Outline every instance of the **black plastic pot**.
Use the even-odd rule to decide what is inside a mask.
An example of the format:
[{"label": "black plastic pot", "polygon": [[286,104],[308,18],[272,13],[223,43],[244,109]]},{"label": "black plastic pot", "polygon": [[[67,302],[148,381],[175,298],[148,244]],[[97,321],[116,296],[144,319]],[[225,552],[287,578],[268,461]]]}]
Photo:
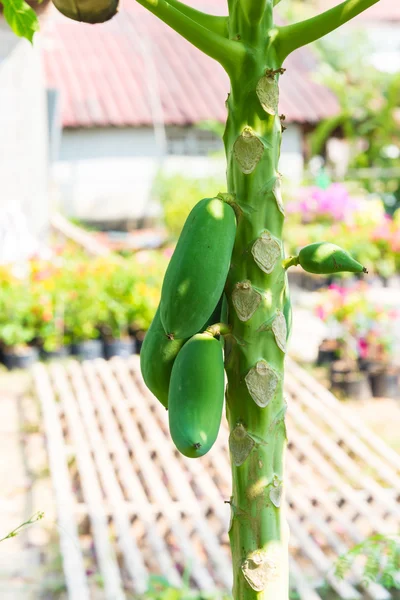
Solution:
[{"label": "black plastic pot", "polygon": [[4,349],[2,355],[3,353],[3,362],[6,367],[10,370],[17,369],[24,369],[28,368],[39,360],[39,352],[37,348],[33,347],[27,347],[22,351],[18,352],[14,352],[10,349]]},{"label": "black plastic pot", "polygon": [[373,371],[369,373],[369,379],[373,397],[389,398],[396,399],[400,397],[399,374],[391,371]]},{"label": "black plastic pot", "polygon": [[329,364],[336,360],[337,356],[337,352],[338,346],[335,340],[323,340],[319,347],[318,352],[317,361],[317,365]]},{"label": "black plastic pot", "polygon": [[93,339],[95,340],[87,340],[82,342],[76,343],[71,345],[71,353],[77,357],[82,360],[92,360],[98,358],[103,358],[103,345],[101,340]]},{"label": "black plastic pot", "polygon": [[322,288],[326,286],[326,278],[317,275],[313,275],[303,272],[302,275],[302,282],[301,287],[307,291],[317,291]]},{"label": "black plastic pot", "polygon": [[130,356],[135,353],[135,346],[136,348],[135,340],[130,339],[128,340],[107,340],[104,344],[104,354],[106,359],[109,359],[115,356],[126,358]]},{"label": "black plastic pot", "polygon": [[337,375],[341,376],[353,374],[356,370],[354,364],[347,362],[343,360],[334,360],[330,365],[330,371],[331,377]]},{"label": "black plastic pot", "polygon": [[339,390],[345,394],[346,396],[355,400],[364,400],[371,397],[368,379],[365,373],[354,372],[352,373],[344,373],[340,374],[336,373],[331,376],[331,384],[333,390]]},{"label": "black plastic pot", "polygon": [[367,359],[362,358],[358,358],[358,366],[360,371],[365,372],[370,372],[372,368],[374,363],[371,361]]},{"label": "black plastic pot", "polygon": [[40,353],[42,359],[47,361],[50,360],[56,360],[66,358],[69,354],[70,348],[66,346],[62,346],[56,350],[50,351],[45,351],[43,348]]},{"label": "black plastic pot", "polygon": [[295,287],[301,287],[302,285],[302,274],[301,270],[289,269],[287,273],[289,282],[289,285]]}]

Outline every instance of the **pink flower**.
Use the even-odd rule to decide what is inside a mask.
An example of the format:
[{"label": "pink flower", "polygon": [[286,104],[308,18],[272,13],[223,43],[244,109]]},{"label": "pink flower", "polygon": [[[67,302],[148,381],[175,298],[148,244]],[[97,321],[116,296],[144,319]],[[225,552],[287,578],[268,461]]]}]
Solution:
[{"label": "pink flower", "polygon": [[368,354],[368,345],[367,341],[363,338],[360,338],[358,341],[359,353],[362,359],[363,358],[367,358]]},{"label": "pink flower", "polygon": [[372,239],[376,241],[381,240],[389,240],[391,236],[391,221],[386,219],[381,223],[381,224],[376,227],[372,233]]}]

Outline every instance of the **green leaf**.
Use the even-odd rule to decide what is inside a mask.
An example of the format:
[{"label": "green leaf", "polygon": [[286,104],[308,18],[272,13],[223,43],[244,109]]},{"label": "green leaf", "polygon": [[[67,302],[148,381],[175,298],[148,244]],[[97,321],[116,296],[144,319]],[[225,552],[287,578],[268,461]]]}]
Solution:
[{"label": "green leaf", "polygon": [[4,8],[4,15],[6,20],[16,35],[20,37],[24,37],[32,43],[34,34],[39,28],[39,24],[37,16],[33,9],[23,0],[0,0]]},{"label": "green leaf", "polygon": [[346,119],[348,115],[344,111],[338,115],[328,118],[320,122],[318,126],[315,128],[314,132],[310,134],[311,150],[313,156],[318,154],[321,152],[324,145],[335,129],[341,125]]}]

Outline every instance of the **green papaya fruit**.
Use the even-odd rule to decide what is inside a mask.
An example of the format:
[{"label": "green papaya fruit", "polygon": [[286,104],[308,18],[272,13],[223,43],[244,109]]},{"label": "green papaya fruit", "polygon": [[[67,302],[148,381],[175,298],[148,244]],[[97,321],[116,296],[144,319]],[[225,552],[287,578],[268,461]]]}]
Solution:
[{"label": "green papaya fruit", "polygon": [[317,274],[332,274],[342,272],[347,272],[360,273],[368,271],[346,251],[334,244],[326,242],[319,242],[308,245],[299,252],[298,258],[298,262],[306,272]]},{"label": "green papaya fruit", "polygon": [[169,406],[169,424],[171,436],[178,450],[187,457],[194,458],[202,456],[208,452],[213,445],[218,435],[221,420],[224,398],[224,370],[223,353],[219,341],[206,332],[194,336],[183,346],[176,359],[172,369],[168,402]]},{"label": "green papaya fruit", "polygon": [[53,0],[53,3],[57,10],[70,19],[86,23],[94,24],[106,22],[113,17],[118,12],[118,0]]},{"label": "green papaya fruit", "polygon": [[[175,359],[178,353],[188,338],[182,340],[178,339],[170,339],[166,334],[162,325],[160,317],[160,308],[158,308],[151,324],[145,336],[140,353],[140,364],[142,376],[146,385],[166,409],[168,408],[168,391],[172,367]],[[221,313],[222,297],[211,316],[201,329],[200,331],[204,331],[210,326],[221,321]]]},{"label": "green papaya fruit", "polygon": [[171,373],[174,361],[179,351],[187,340],[185,339],[171,339],[166,335],[160,319],[160,308],[158,308],[153,320],[145,336],[140,353],[140,363],[141,371],[145,384],[149,389],[166,408],[168,408],[168,392]]},{"label": "green papaya fruit", "polygon": [[221,298],[230,266],[231,255],[236,233],[236,220],[233,208],[220,198],[207,198],[202,200],[193,208],[186,221],[164,278],[161,296],[161,319],[165,331],[168,335],[179,339],[188,338],[197,333],[210,316]]}]

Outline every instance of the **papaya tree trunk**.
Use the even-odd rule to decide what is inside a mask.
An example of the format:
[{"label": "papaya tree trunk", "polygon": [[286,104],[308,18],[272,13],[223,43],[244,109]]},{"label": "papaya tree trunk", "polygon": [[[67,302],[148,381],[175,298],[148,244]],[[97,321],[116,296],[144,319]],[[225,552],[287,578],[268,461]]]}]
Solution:
[{"label": "papaya tree trunk", "polygon": [[286,442],[285,417],[286,406],[283,393],[283,371],[288,326],[285,317],[290,309],[286,273],[282,265],[283,255],[282,233],[284,213],[280,192],[280,177],[278,166],[283,125],[278,114],[278,80],[281,67],[269,33],[272,29],[272,8],[270,4],[260,2],[258,16],[249,24],[245,3],[233,5],[230,23],[231,35],[240,30],[242,40],[254,50],[245,61],[244,69],[231,74],[231,91],[227,102],[228,117],[224,138],[227,161],[227,189],[238,206],[238,223],[236,240],[226,290],[232,335],[226,338],[227,413],[230,429],[230,446],[233,482],[230,536],[234,574],[234,600],[286,600],[288,596],[288,529],[284,514],[283,496],[284,484],[284,453]]}]

